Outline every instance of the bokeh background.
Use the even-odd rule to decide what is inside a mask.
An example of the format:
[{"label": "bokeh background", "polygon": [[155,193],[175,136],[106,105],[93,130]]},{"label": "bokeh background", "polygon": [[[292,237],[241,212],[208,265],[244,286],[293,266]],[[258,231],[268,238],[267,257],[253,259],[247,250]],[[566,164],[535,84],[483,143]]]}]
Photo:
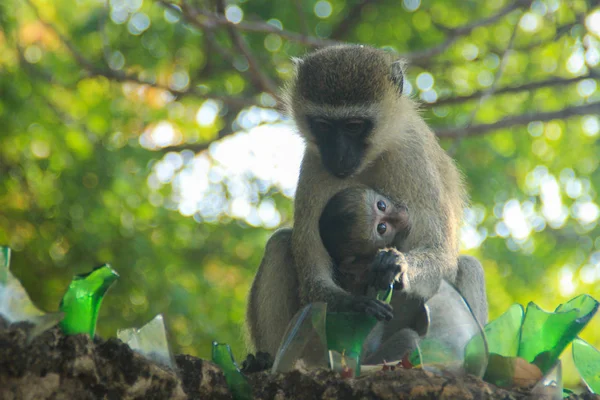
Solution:
[{"label": "bokeh background", "polygon": [[[292,202],[303,144],[279,109],[278,88],[293,73],[290,58],[336,42],[355,42],[393,49],[410,60],[405,94],[423,102],[423,114],[463,170],[473,198],[462,229],[462,250],[483,260],[492,319],[515,303],[535,302],[547,310],[584,292],[600,298],[600,210],[597,203],[600,155],[600,6],[593,0],[478,1],[450,0],[287,0],[109,0],[8,0],[0,3],[0,242],[13,248],[13,270],[40,308],[55,311],[72,276],[108,261],[122,276],[104,300],[97,331],[106,338],[122,328],[142,325],[159,312],[165,315],[174,350],[208,358],[212,339],[230,343],[239,359],[244,353],[242,325],[247,292],[269,235],[278,227],[292,224]],[[583,332],[583,338],[600,347],[600,316]],[[569,359],[570,349],[565,357],[570,382],[576,383]]]}]

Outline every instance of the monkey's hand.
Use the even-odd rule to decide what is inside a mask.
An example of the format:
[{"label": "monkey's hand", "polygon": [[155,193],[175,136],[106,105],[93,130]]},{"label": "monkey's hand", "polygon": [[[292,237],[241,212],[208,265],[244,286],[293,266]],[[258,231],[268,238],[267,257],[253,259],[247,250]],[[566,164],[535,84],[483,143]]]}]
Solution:
[{"label": "monkey's hand", "polygon": [[409,284],[407,271],[408,267],[405,257],[403,253],[394,248],[386,248],[379,251],[372,264],[369,274],[369,285],[378,290],[387,290],[392,283],[395,283],[394,289],[407,289]]},{"label": "monkey's hand", "polygon": [[332,303],[328,303],[328,311],[361,312],[374,317],[380,321],[384,320],[387,321],[391,320],[393,317],[392,307],[388,304],[373,298],[365,296],[356,296],[353,295],[349,296],[344,296],[343,300]]}]

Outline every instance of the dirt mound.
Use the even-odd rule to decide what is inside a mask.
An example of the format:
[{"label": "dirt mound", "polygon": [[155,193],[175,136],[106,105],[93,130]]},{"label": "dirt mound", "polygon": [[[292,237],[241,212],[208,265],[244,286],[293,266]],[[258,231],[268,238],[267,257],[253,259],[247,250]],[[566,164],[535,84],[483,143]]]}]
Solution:
[{"label": "dirt mound", "polygon": [[[56,328],[48,330],[28,343],[27,334],[29,327],[25,324],[19,324],[8,327],[0,317],[0,399],[14,400],[77,399],[232,399],[223,374],[214,363],[186,355],[175,356],[178,371],[173,371],[157,364],[132,351],[127,345],[115,338],[104,340],[98,337],[92,340],[86,335],[65,336]],[[509,392],[489,385],[474,377],[456,379],[430,375],[421,370],[400,370],[383,372],[354,379],[343,379],[333,371],[318,370],[305,373],[297,371],[273,376],[265,372],[250,375],[249,379],[255,399],[433,399],[527,399],[527,394]],[[582,395],[582,399],[600,399],[600,396]]]}]

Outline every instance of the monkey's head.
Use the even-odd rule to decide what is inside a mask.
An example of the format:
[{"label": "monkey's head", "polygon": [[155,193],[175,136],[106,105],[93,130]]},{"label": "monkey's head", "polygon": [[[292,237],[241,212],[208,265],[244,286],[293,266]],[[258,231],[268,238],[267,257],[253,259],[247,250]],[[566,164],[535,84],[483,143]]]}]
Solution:
[{"label": "monkey's head", "polygon": [[294,119],[300,131],[307,141],[307,150],[318,152],[324,166],[330,173],[339,178],[345,178],[358,173],[378,156],[387,146],[386,140],[393,139],[391,122],[398,119],[413,103],[402,104],[402,93],[404,81],[403,61],[397,59],[390,53],[367,46],[351,45],[343,45],[325,48],[309,54],[304,58],[295,60],[296,72],[294,79],[290,82],[284,95],[288,112]]},{"label": "monkey's head", "polygon": [[353,261],[359,259],[372,259],[379,249],[390,246],[398,234],[407,237],[410,227],[407,206],[395,204],[387,198],[371,189],[363,187],[354,187],[340,191],[330,199],[321,215],[319,222],[319,227],[321,238],[325,247],[336,264]]}]

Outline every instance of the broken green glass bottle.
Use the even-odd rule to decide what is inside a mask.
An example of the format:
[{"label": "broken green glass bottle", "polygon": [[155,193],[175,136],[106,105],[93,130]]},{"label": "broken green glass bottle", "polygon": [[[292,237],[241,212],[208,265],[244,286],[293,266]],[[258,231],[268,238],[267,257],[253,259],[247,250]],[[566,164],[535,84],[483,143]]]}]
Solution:
[{"label": "broken green glass bottle", "polygon": [[219,343],[215,341],[212,346],[212,361],[216,364],[223,370],[227,384],[233,396],[234,400],[252,400],[252,390],[246,379],[240,371],[238,366],[235,361],[229,344]]},{"label": "broken green glass bottle", "polygon": [[521,334],[521,327],[523,322],[524,310],[520,304],[513,304],[507,311],[494,320],[490,322],[485,326],[484,330],[488,343],[489,353],[497,354],[506,357],[512,357],[517,356],[519,349]]},{"label": "broken green glass bottle", "polygon": [[518,356],[538,366],[544,374],[554,366],[563,350],[573,341],[597,311],[599,303],[589,295],[581,295],[566,303],[559,305],[554,312],[546,312],[532,302],[528,304],[521,330],[521,337]]},{"label": "broken green glass bottle", "polygon": [[[339,312],[328,312],[326,319],[326,331],[327,345],[329,352],[329,364],[332,369],[339,372],[346,377],[360,376],[362,351],[364,342],[367,337],[377,323],[377,319],[363,313]],[[389,304],[393,291],[393,284],[389,289],[376,294],[376,298]]]},{"label": "broken green glass bottle", "polygon": [[495,320],[489,323],[485,328],[491,358],[484,379],[499,386],[510,386],[520,379],[519,375],[528,374],[525,370],[531,371],[534,365],[539,369],[538,374],[548,375],[557,364],[559,357],[564,350],[587,324],[598,309],[599,303],[589,295],[581,295],[566,303],[559,305],[554,312],[546,312],[532,302],[528,304],[527,309],[523,313],[523,308],[517,304],[513,305],[508,311]]},{"label": "broken green glass bottle", "polygon": [[581,377],[591,392],[595,394],[600,394],[600,351],[595,348],[580,338],[576,338],[573,342],[572,349],[573,358],[575,366]]},{"label": "broken green glass bottle", "polygon": [[107,291],[120,276],[106,263],[87,274],[75,275],[61,301],[59,308],[65,315],[64,319],[61,321],[60,326],[64,333],[70,335],[74,334],[87,333],[93,338],[94,337],[99,310],[104,296]]}]

